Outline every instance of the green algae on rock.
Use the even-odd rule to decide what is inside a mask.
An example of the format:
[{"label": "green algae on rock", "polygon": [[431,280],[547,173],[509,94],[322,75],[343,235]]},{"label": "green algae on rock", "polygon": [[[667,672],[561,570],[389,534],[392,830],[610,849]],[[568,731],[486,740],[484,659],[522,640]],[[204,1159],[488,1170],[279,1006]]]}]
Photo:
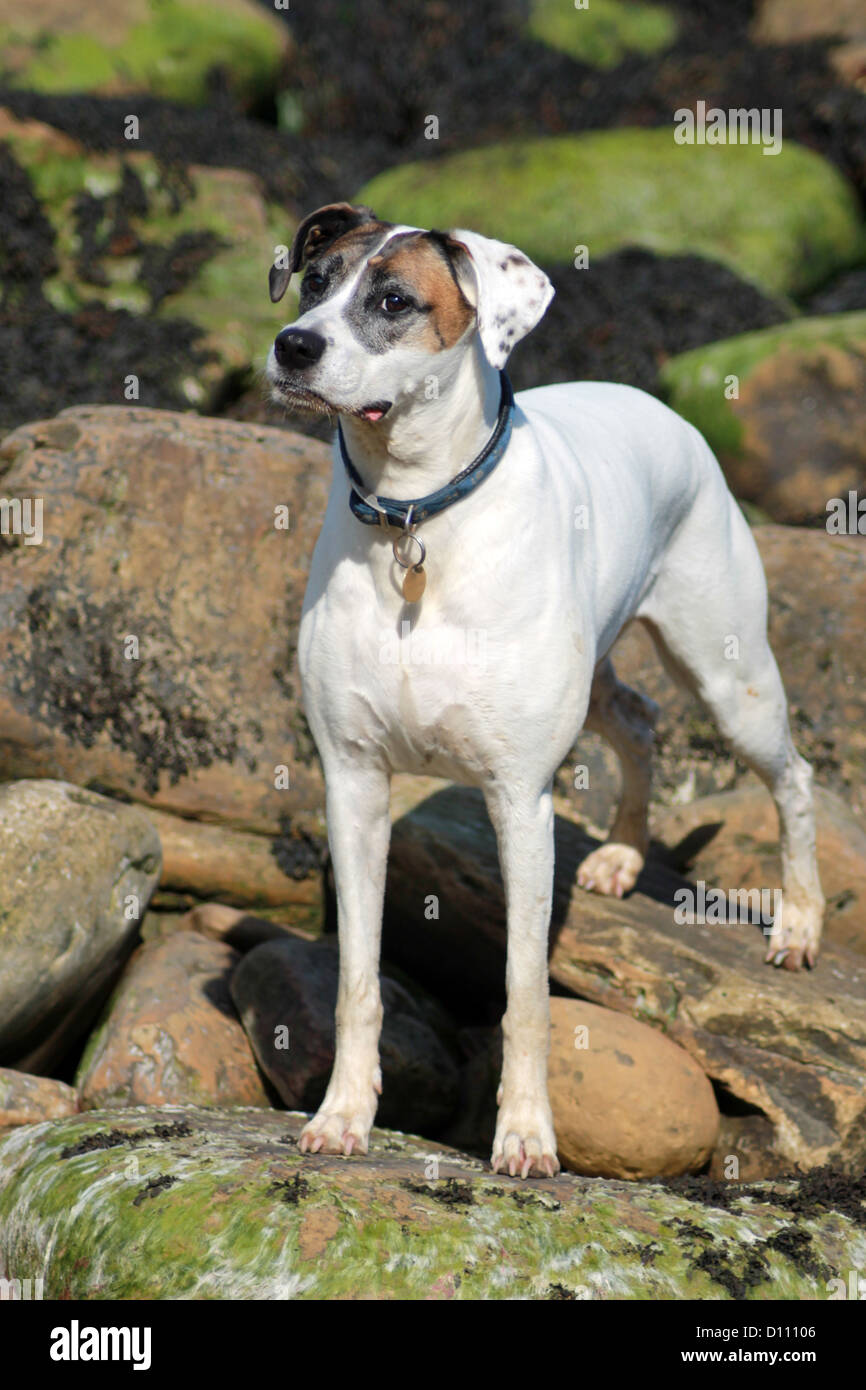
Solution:
[{"label": "green algae on rock", "polygon": [[571,261],[576,246],[585,245],[594,258],[628,245],[642,246],[662,254],[698,254],[724,263],[771,294],[805,292],[864,255],[866,240],[852,187],[828,161],[787,139],[779,155],[766,158],[758,144],[677,145],[671,129],[626,129],[520,140],[402,165],[375,176],[356,196],[383,217],[417,226],[466,227],[517,245],[536,261]]},{"label": "green algae on rock", "polygon": [[[197,367],[185,366],[176,386],[180,395],[197,408],[212,409],[229,381],[262,365],[273,334],[285,319],[284,311],[278,321],[266,291],[266,275],[277,245],[291,239],[291,218],[267,199],[256,176],[237,169],[190,166],[184,173],[170,172],[153,155],[135,151],[94,153],[49,126],[33,121],[19,121],[0,109],[0,134],[25,172],[54,233],[54,267],[42,284],[45,297],[59,312],[97,314],[100,307],[194,324],[199,330]],[[145,366],[134,398],[147,402],[149,384]],[[126,380],[118,377],[116,403],[122,403]]]},{"label": "green algae on rock", "polygon": [[699,1178],[681,1191],[663,1185],[573,1177],[527,1182],[492,1175],[478,1160],[403,1134],[374,1130],[368,1157],[300,1156],[296,1143],[306,1117],[293,1113],[168,1108],[96,1112],[19,1129],[0,1139],[0,1267],[7,1278],[43,1277],[45,1298],[130,1299],[719,1299],[825,1299],[833,1272],[864,1265],[866,1234],[853,1218],[822,1203],[793,1203],[794,1181],[705,1194]]},{"label": "green algae on rock", "polygon": [[676,38],[678,26],[674,15],[663,5],[643,3],[624,3],[620,0],[587,0],[579,7],[571,0],[532,0],[527,30],[528,34],[582,62],[603,69],[612,68],[632,53],[648,55],[668,47]]},{"label": "green algae on rock", "polygon": [[862,420],[862,402],[866,385],[866,311],[803,319],[728,338],[671,358],[661,369],[660,378],[671,406],[700,429],[719,456],[735,494],[762,507],[773,521],[795,523],[825,519],[827,500],[858,489],[866,472],[866,440]]},{"label": "green algae on rock", "polygon": [[248,0],[115,0],[108,6],[100,0],[80,0],[73,8],[57,0],[49,0],[35,7],[17,6],[10,17],[7,9],[0,27],[6,77],[15,86],[48,93],[91,92],[107,95],[143,91],[171,100],[199,105],[207,99],[211,71],[219,68],[236,98],[251,106],[272,94],[288,48],[288,31],[275,17]]}]

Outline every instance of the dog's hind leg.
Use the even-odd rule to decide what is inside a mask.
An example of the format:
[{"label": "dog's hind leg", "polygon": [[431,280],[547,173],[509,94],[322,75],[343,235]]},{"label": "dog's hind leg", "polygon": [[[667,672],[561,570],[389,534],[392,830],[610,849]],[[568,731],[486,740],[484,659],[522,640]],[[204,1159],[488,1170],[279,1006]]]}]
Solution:
[{"label": "dog's hind leg", "polygon": [[674,560],[669,571],[660,576],[640,616],[655,641],[665,665],[699,696],[736,754],[762,778],[774,798],[779,817],[782,865],[782,905],[768,934],[767,960],[794,970],[815,962],[821,934],[824,906],[817,865],[811,767],[795,750],[790,733],[786,695],[775,659],[768,643],[766,583],[759,555],[740,511],[732,501],[726,536],[723,517],[718,519],[716,548],[694,543]]},{"label": "dog's hind leg", "polygon": [[655,721],[658,713],[655,703],[618,681],[610,658],[604,658],[595,672],[585,727],[600,734],[614,749],[621,767],[622,790],[614,821],[606,842],[583,860],[578,871],[578,884],[587,890],[620,897],[634,886],[644,864],[649,838],[647,821],[651,782],[651,763]]}]

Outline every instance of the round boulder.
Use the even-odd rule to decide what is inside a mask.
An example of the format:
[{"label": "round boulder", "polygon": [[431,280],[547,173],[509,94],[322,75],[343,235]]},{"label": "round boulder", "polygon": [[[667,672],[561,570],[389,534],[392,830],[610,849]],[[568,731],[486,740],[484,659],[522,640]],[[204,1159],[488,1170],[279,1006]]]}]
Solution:
[{"label": "round boulder", "polygon": [[551,1046],[549,1064],[549,1089],[561,1161],[568,1170],[586,1175],[628,1179],[678,1175],[699,1170],[709,1160],[718,1134],[719,1114],[711,1084],[698,1064],[683,1050],[659,1032],[629,1016],[574,999],[560,997],[551,999]]}]

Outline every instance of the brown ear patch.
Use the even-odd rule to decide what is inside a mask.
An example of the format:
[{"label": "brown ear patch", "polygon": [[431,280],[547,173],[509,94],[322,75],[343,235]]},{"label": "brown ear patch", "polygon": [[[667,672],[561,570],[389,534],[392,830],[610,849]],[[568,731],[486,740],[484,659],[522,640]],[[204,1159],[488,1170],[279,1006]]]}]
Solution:
[{"label": "brown ear patch", "polygon": [[414,290],[421,304],[428,310],[421,337],[422,343],[431,353],[453,347],[474,320],[475,312],[460,289],[446,253],[427,233],[416,233],[395,239],[394,249],[386,248],[384,256],[375,258],[378,262],[386,258],[389,264]]}]

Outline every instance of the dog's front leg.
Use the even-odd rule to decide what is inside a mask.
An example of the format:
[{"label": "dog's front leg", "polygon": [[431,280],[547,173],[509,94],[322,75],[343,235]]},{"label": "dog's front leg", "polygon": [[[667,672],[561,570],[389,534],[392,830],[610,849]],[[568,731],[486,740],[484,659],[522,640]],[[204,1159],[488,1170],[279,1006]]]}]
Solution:
[{"label": "dog's front leg", "polygon": [[511,1176],[554,1176],[559,1169],[554,1128],[547,1087],[547,1064],[550,1036],[548,965],[548,940],[553,888],[553,805],[549,786],[540,797],[495,787],[486,793],[487,805],[497,836],[507,909],[507,1005],[503,1021],[503,1070],[497,1100],[499,1108],[492,1158],[493,1171],[506,1169]]},{"label": "dog's front leg", "polygon": [[336,1013],[336,1052],[331,1078],[320,1110],[301,1132],[301,1152],[365,1153],[382,1085],[378,1051],[382,1012],[379,978],[379,962],[386,865],[390,834],[389,775],[377,768],[360,769],[343,764],[325,766],[328,836],[335,877],[338,910],[339,980]]}]

